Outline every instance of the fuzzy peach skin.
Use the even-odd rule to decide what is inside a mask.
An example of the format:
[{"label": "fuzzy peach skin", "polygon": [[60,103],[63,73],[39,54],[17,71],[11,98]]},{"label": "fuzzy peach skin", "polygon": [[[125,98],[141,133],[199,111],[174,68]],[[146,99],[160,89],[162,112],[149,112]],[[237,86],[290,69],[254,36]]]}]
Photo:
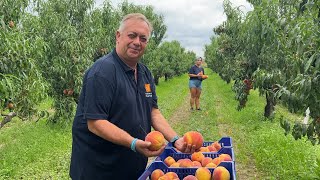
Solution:
[{"label": "fuzzy peach skin", "polygon": [[189,175],[185,177],[184,176],[183,180],[198,180],[195,176],[191,175]]},{"label": "fuzzy peach skin", "polygon": [[207,157],[203,158],[201,162],[203,168],[204,167],[207,165],[207,164],[212,162],[214,160],[210,157]]},{"label": "fuzzy peach skin", "polygon": [[207,166],[204,167],[210,168],[214,168],[218,166],[212,162],[211,162],[205,165]]},{"label": "fuzzy peach skin", "polygon": [[180,163],[176,162],[172,164],[171,163],[170,167],[180,167]]},{"label": "fuzzy peach skin", "polygon": [[220,154],[219,157],[220,160],[223,161],[232,161],[232,159],[230,155],[228,154]]},{"label": "fuzzy peach skin", "polygon": [[196,161],[192,161],[192,167],[202,167],[202,164],[200,162]]},{"label": "fuzzy peach skin", "polygon": [[216,141],[210,145],[213,146],[218,152],[221,148],[221,146],[218,141]]},{"label": "fuzzy peach skin", "polygon": [[149,150],[154,151],[159,150],[164,144],[165,146],[166,141],[162,133],[158,131],[151,131],[150,134],[149,132],[145,138],[145,141],[151,142],[151,147],[150,145]]},{"label": "fuzzy peach skin", "polygon": [[208,168],[204,167],[201,167],[197,169],[195,175],[198,180],[210,180],[211,178],[211,173]]},{"label": "fuzzy peach skin", "polygon": [[208,77],[208,75],[202,75],[202,79],[207,79]]},{"label": "fuzzy peach skin", "polygon": [[219,166],[215,168],[213,172],[212,179],[213,180],[230,180],[230,174],[228,170],[224,167],[223,166]]},{"label": "fuzzy peach skin", "polygon": [[208,150],[211,152],[217,152],[216,148],[213,146],[207,146]]},{"label": "fuzzy peach skin", "polygon": [[192,167],[193,165],[192,161],[190,159],[184,158],[186,159],[181,159],[179,160],[180,166],[178,167]]},{"label": "fuzzy peach skin", "polygon": [[178,175],[174,172],[168,172],[163,176],[166,176],[170,178],[171,179],[179,179]]},{"label": "fuzzy peach skin", "polygon": [[201,147],[197,150],[200,152],[210,152],[209,148],[208,147],[208,146],[204,147]]},{"label": "fuzzy peach skin", "polygon": [[186,132],[183,137],[185,143],[186,142],[188,144],[195,145],[195,150],[201,149],[199,148],[202,147],[204,140],[202,134],[196,131],[188,131],[190,132]]},{"label": "fuzzy peach skin", "polygon": [[204,157],[206,157],[201,153],[203,152],[195,152],[191,154],[191,159],[192,161],[196,161],[201,162]]},{"label": "fuzzy peach skin", "polygon": [[157,180],[162,176],[164,175],[164,172],[160,169],[156,169],[152,172],[151,176],[151,180]]},{"label": "fuzzy peach skin", "polygon": [[176,162],[174,158],[170,156],[167,157],[162,161],[169,167],[174,163]]}]

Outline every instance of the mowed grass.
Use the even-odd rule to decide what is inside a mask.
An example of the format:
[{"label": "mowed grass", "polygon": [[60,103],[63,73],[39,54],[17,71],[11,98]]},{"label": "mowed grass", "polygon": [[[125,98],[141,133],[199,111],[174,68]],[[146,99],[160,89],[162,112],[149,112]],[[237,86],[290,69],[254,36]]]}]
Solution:
[{"label": "mowed grass", "polygon": [[[218,140],[223,136],[228,136],[232,137],[235,148],[236,166],[238,174],[247,179],[315,179],[314,174],[320,171],[316,169],[315,158],[320,158],[320,146],[312,146],[312,144],[303,140],[296,141],[290,136],[284,136],[278,121],[281,114],[289,118],[293,121],[301,117],[287,112],[284,108],[276,106],[277,112],[276,117],[273,122],[264,119],[263,114],[264,105],[265,101],[263,97],[259,97],[257,92],[252,91],[246,108],[241,111],[236,110],[237,103],[234,99],[234,95],[231,89],[231,84],[226,84],[215,73],[209,73],[209,78],[203,82],[203,93],[201,97],[201,105],[203,110],[199,112],[192,112],[188,119],[182,119],[178,122],[174,122],[174,128],[181,135],[188,131],[195,130],[202,133],[206,141]],[[71,146],[71,126],[62,128],[60,126],[48,125],[45,120],[41,120],[37,123],[28,121],[23,122],[19,119],[15,119],[0,130],[0,179],[69,179],[68,174],[69,170]],[[185,101],[189,95],[187,74],[169,80],[165,82],[162,78],[157,88],[158,102],[161,111],[168,120]],[[242,170],[247,170],[253,167],[252,165],[257,168],[256,172],[249,174],[241,173]],[[43,109],[49,109],[52,101],[49,100],[40,107]]]}]

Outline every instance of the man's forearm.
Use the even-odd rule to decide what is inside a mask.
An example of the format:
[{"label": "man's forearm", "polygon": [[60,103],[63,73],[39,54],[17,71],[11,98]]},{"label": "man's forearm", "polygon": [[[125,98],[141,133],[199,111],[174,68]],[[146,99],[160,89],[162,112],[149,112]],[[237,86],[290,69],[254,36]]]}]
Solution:
[{"label": "man's forearm", "polygon": [[88,120],[88,130],[100,137],[115,144],[121,145],[130,148],[131,141],[135,138],[133,137],[125,131],[121,129],[113,124],[106,120]]}]

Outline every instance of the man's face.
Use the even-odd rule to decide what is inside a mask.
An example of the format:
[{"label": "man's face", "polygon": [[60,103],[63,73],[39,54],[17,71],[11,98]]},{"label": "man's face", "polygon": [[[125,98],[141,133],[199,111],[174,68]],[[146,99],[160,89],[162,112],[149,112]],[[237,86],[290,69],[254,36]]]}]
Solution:
[{"label": "man's face", "polygon": [[143,54],[145,49],[148,42],[149,34],[149,28],[146,22],[139,20],[134,19],[130,19],[125,22],[125,26],[122,32],[117,31],[116,36],[116,50],[121,59],[128,62],[137,62]]}]

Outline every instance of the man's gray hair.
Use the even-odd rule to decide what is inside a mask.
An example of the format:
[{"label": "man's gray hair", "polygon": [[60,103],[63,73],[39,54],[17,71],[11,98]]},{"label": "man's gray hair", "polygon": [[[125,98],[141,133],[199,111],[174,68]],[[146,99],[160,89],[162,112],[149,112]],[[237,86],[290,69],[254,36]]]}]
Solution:
[{"label": "man's gray hair", "polygon": [[153,32],[153,27],[149,20],[142,14],[140,13],[132,13],[130,14],[126,14],[128,15],[124,16],[120,23],[119,29],[118,30],[119,32],[123,32],[123,31],[125,27],[125,22],[130,19],[142,20],[142,21],[146,22],[149,28],[149,39],[151,35],[152,30]]}]

